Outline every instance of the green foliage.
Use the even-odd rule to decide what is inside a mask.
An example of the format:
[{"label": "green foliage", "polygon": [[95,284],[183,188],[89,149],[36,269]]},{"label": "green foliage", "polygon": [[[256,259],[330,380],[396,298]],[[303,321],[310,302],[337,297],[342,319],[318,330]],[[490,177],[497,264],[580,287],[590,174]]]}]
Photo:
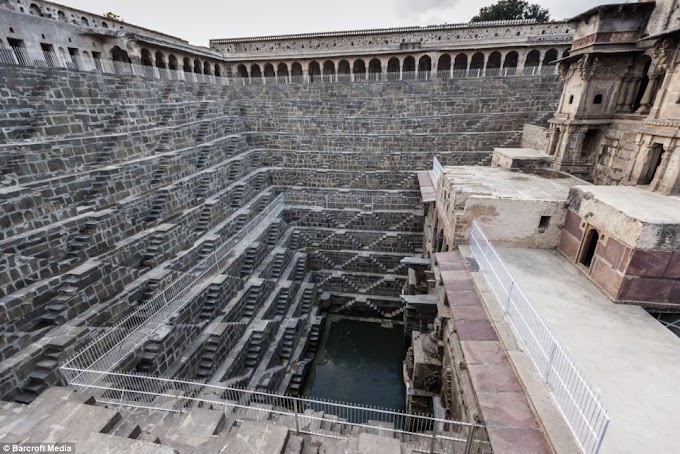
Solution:
[{"label": "green foliage", "polygon": [[500,0],[492,5],[481,8],[479,14],[472,18],[470,22],[509,20],[530,19],[534,19],[538,22],[545,22],[549,21],[550,17],[549,11],[537,4],[530,4],[524,0]]}]

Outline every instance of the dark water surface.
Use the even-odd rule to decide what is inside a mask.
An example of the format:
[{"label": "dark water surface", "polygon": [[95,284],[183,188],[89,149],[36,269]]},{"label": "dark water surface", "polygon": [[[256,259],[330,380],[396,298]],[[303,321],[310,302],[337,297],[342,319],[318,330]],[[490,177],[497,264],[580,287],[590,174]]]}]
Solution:
[{"label": "dark water surface", "polygon": [[308,383],[308,392],[311,397],[397,409],[405,409],[404,389],[402,377],[402,363],[405,353],[403,338],[403,328],[400,324],[390,328],[381,327],[381,323],[350,319],[338,319],[330,322],[330,328],[318,353]]}]

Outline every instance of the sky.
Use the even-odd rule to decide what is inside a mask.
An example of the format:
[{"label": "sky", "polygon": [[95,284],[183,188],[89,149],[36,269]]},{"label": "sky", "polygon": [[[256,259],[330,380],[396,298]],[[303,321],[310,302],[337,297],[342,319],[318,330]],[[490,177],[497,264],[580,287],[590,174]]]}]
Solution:
[{"label": "sky", "polygon": [[[94,13],[101,14],[112,12],[118,15],[126,22],[182,38],[195,45],[207,46],[209,39],[374,28],[468,22],[481,8],[495,2],[495,0],[281,0],[54,0],[58,3]],[[612,0],[530,0],[530,3],[537,3],[550,11],[552,19],[564,19],[572,17],[599,4],[616,2]]]}]

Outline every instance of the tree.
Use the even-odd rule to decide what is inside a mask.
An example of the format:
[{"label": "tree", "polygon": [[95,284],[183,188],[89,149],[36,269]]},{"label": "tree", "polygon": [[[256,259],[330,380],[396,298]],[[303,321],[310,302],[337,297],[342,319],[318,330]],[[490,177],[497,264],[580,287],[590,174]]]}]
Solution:
[{"label": "tree", "polygon": [[534,19],[538,22],[545,22],[549,21],[550,17],[549,11],[537,4],[530,4],[524,0],[500,0],[492,5],[481,8],[479,14],[472,18],[470,22],[509,20],[530,19]]}]

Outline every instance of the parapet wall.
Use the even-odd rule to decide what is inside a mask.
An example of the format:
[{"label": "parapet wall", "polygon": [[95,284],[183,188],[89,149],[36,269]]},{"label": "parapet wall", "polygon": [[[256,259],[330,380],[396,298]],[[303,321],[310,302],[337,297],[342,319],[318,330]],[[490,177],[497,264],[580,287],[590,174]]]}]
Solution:
[{"label": "parapet wall", "polygon": [[243,58],[259,56],[283,56],[298,53],[331,51],[336,54],[341,50],[359,50],[369,53],[373,51],[389,51],[447,46],[459,46],[467,43],[502,42],[517,44],[524,43],[562,43],[570,40],[574,29],[565,22],[537,23],[530,21],[498,21],[490,22],[439,25],[424,27],[409,27],[290,35],[216,39],[210,40],[210,47],[218,50],[227,56]]}]

